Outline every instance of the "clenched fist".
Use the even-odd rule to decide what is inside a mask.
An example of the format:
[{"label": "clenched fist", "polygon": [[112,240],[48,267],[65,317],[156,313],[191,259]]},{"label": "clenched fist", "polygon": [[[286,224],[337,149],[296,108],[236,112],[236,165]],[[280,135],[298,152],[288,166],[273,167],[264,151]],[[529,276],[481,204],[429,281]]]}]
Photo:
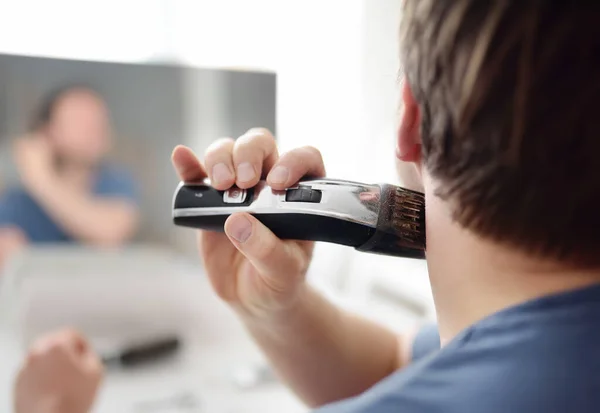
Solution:
[{"label": "clenched fist", "polygon": [[103,375],[103,368],[100,360],[83,337],[75,331],[66,330],[47,335],[37,340],[31,348],[17,377],[14,394],[15,406],[15,413],[88,413],[92,406]]}]

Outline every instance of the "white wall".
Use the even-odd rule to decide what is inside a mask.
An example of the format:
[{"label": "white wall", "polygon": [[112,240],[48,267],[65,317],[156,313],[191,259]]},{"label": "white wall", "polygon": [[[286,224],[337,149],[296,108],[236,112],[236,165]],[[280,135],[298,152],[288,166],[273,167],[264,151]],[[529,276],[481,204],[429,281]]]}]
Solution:
[{"label": "white wall", "polygon": [[1,19],[0,30],[0,52],[31,55],[41,55],[55,57],[132,62],[145,60],[161,53],[165,46],[165,37],[164,0],[89,0],[85,1],[71,0],[0,0]]},{"label": "white wall", "polygon": [[171,42],[173,53],[184,62],[196,65],[246,67],[277,71],[278,77],[278,134],[282,147],[288,149],[300,144],[318,146],[330,162],[330,174],[347,177],[356,174],[355,160],[360,152],[356,142],[362,141],[362,118],[360,114],[361,74],[361,33],[363,0],[300,0],[288,1],[266,0],[226,0],[214,1],[174,0],[170,3],[174,9],[171,22],[172,33]]}]

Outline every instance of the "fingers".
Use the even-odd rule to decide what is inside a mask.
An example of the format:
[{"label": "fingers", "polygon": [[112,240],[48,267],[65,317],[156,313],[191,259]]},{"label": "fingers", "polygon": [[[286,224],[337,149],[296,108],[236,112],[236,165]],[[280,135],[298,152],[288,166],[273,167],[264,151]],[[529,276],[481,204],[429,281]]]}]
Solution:
[{"label": "fingers", "polygon": [[90,351],[84,355],[81,359],[83,369],[90,375],[99,381],[101,379],[104,373],[104,366],[98,354],[94,351]]},{"label": "fingers", "polygon": [[48,334],[36,340],[31,348],[30,353],[31,357],[37,358],[51,354],[66,354],[77,357],[89,354],[91,349],[88,343],[82,335],[73,329],[65,329],[60,331]]},{"label": "fingers", "polygon": [[285,154],[279,159],[277,148],[273,135],[267,129],[252,129],[235,141],[229,138],[219,139],[209,146],[205,155],[205,165],[208,175],[197,158],[189,148],[182,146],[175,148],[172,157],[173,163],[181,179],[189,181],[202,179],[208,176],[213,186],[220,190],[226,190],[234,184],[241,188],[248,188],[254,186],[266,174],[269,185],[277,189],[284,189],[294,184],[304,176],[320,177],[325,175],[325,168],[321,154],[317,149],[309,146],[293,150]]},{"label": "fingers", "polygon": [[282,156],[267,176],[267,183],[272,187],[276,189],[284,189],[297,183],[302,177],[306,176],[321,177],[325,176],[325,169],[321,153],[315,148],[307,146],[308,147],[299,148],[286,153]]},{"label": "fingers", "polygon": [[200,162],[192,150],[185,146],[179,145],[174,150],[171,157],[173,165],[179,176],[182,181],[191,181],[202,180],[207,176],[205,171]]},{"label": "fingers", "polygon": [[233,150],[232,157],[236,175],[236,185],[241,188],[249,188],[257,184],[263,174],[263,171],[269,171],[278,159],[278,152],[274,137],[267,129],[252,129],[236,141]]},{"label": "fingers", "polygon": [[244,213],[238,213],[230,216],[225,224],[225,231],[230,240],[236,247],[251,263],[264,278],[265,282],[275,290],[282,290],[290,282],[290,278],[284,275],[303,275],[304,271],[302,267],[303,262],[300,250],[276,237],[271,231],[251,215]]},{"label": "fingers", "polygon": [[225,190],[231,187],[235,182],[235,171],[233,163],[233,152],[235,144],[234,140],[230,138],[224,138],[216,141],[210,145],[205,154],[205,166],[212,184],[216,189]]},{"label": "fingers", "polygon": [[321,177],[325,175],[325,168],[321,154],[316,148],[308,146],[290,151],[279,158],[275,140],[271,133],[264,129],[252,129],[236,141],[229,138],[220,139],[211,144],[205,153],[205,164],[208,175],[198,159],[190,149],[184,146],[177,146],[173,152],[172,161],[181,179],[186,181],[199,180],[208,176],[216,189],[223,190],[227,189],[234,184],[241,188],[249,188],[257,184],[261,177],[265,175],[269,185],[276,189],[284,189],[294,184],[305,176]]},{"label": "fingers", "polygon": [[205,154],[205,167],[203,167],[191,149],[181,145],[175,148],[172,155],[172,162],[182,181],[200,180],[208,176],[216,189],[223,190],[227,189],[234,184],[241,188],[249,188],[257,184],[263,175],[270,170],[279,157],[274,137],[267,129],[258,129],[252,129],[235,141],[229,138],[220,139],[211,144]]},{"label": "fingers", "polygon": [[81,369],[92,377],[98,377],[102,376],[103,370],[103,366],[99,356],[94,350],[85,337],[80,333],[73,329],[64,329],[57,335],[57,339],[61,342],[68,355],[74,364],[79,366]]},{"label": "fingers", "polygon": [[72,353],[78,356],[88,356],[89,354],[94,352],[89,343],[83,335],[77,331],[72,329],[66,329],[62,331],[62,335],[61,337],[66,346],[72,351]]}]

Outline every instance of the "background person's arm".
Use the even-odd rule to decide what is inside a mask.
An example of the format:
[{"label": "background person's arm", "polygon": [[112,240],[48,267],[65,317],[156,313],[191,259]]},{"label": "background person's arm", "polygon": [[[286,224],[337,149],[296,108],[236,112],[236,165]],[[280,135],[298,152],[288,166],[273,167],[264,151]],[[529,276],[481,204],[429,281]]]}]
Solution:
[{"label": "background person's arm", "polygon": [[94,245],[108,246],[119,245],[130,239],[137,229],[138,213],[137,207],[133,201],[123,196],[100,196],[77,190],[65,184],[59,179],[50,177],[42,184],[37,186],[33,195],[37,201],[64,231],[80,241]]}]

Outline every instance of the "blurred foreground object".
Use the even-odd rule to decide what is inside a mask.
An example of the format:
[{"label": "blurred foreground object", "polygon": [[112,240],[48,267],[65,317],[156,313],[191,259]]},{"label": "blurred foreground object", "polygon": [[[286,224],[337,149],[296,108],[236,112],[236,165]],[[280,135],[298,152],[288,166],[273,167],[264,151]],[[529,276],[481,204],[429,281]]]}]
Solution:
[{"label": "blurred foreground object", "polygon": [[75,331],[65,330],[41,337],[33,344],[24,362],[16,379],[15,388],[15,413],[86,413],[90,412],[103,376],[103,368],[100,360],[83,337]]},{"label": "blurred foreground object", "polygon": [[197,266],[188,267],[188,263],[177,254],[166,249],[143,246],[132,246],[116,249],[99,249],[87,247],[62,245],[64,246],[31,246],[12,256],[7,263],[0,281],[1,307],[0,314],[16,334],[21,345],[28,348],[34,340],[43,335],[66,326],[72,327],[83,333],[96,350],[103,354],[113,354],[138,343],[145,343],[161,337],[181,337],[181,333],[191,326],[199,328],[200,323],[197,319],[199,312]]}]

